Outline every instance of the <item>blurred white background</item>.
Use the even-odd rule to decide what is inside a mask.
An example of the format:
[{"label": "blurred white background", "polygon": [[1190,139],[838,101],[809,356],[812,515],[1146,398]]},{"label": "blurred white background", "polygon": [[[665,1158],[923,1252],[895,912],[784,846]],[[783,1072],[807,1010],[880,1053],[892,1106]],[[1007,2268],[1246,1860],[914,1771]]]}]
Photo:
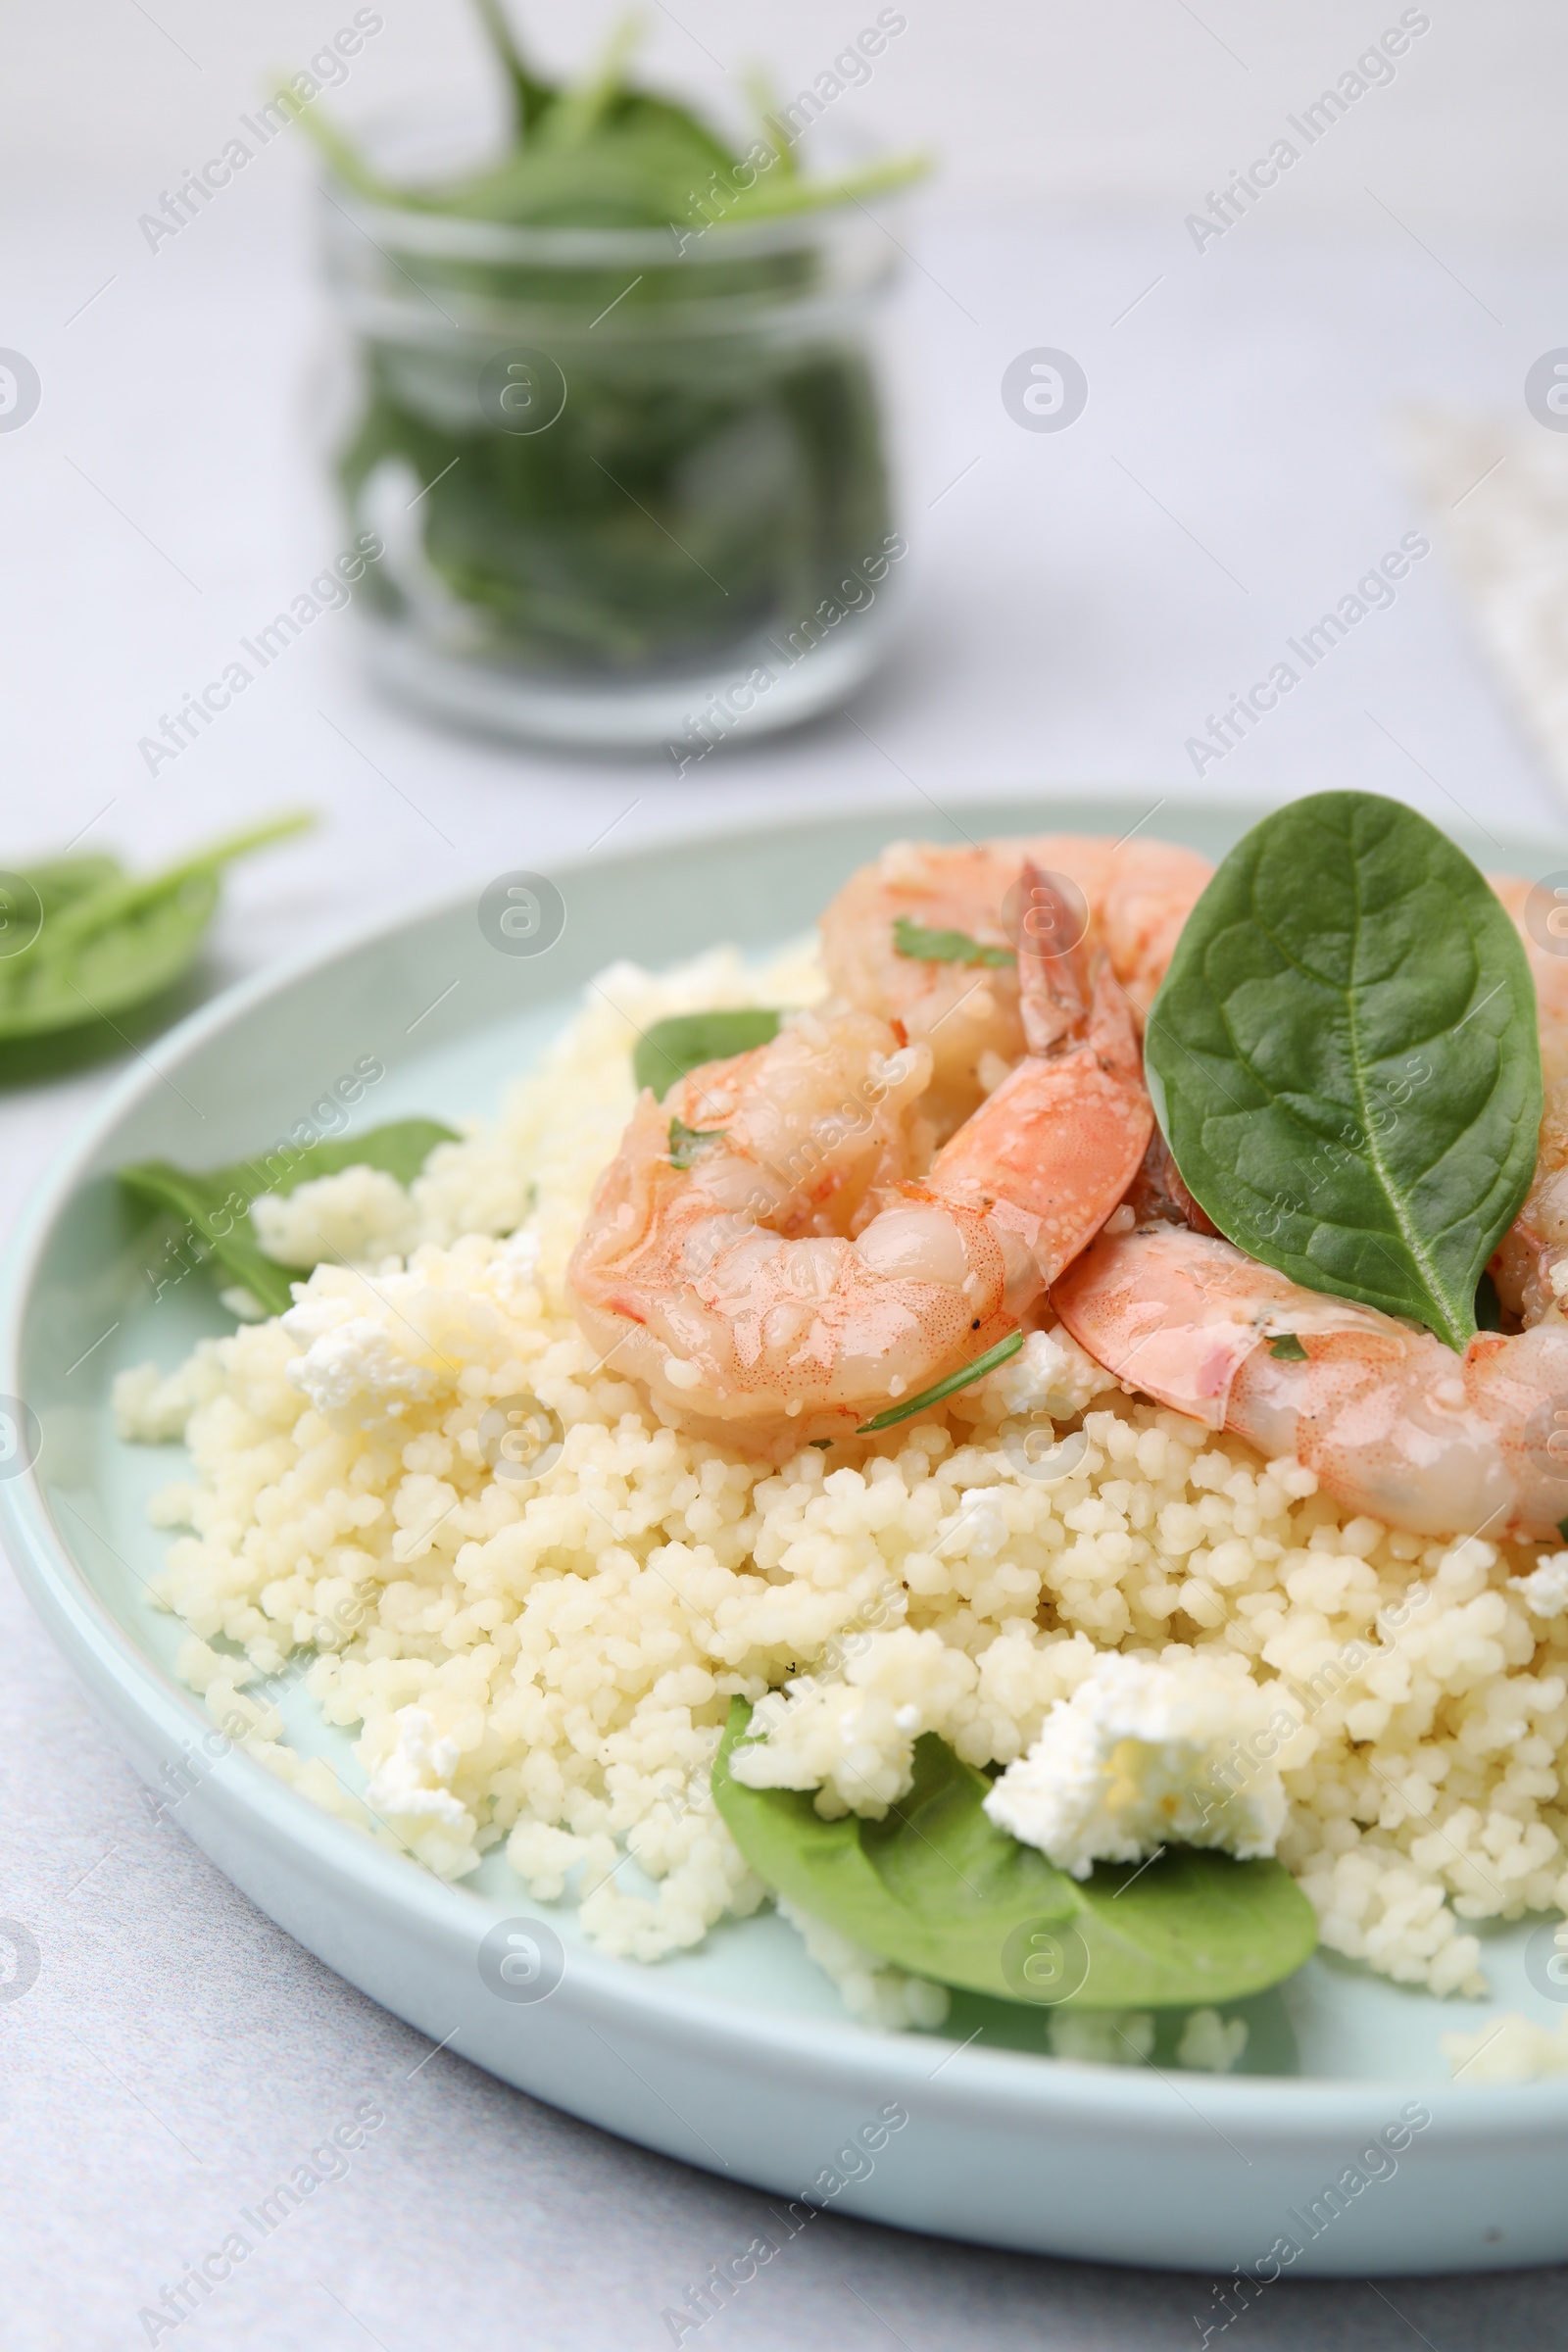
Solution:
[{"label": "blurred white background", "polygon": [[[1400,5],[1330,0],[1286,12],[1262,0],[907,0],[908,26],[846,102],[860,128],[889,142],[924,145],[944,157],[944,204],[1043,203],[1062,213],[1184,212],[1277,134],[1281,116],[1310,100],[1400,15]],[[353,9],[313,0],[61,0],[52,8],[13,12],[0,115],[10,174],[33,202],[114,184],[139,199],[221,138],[278,70],[300,65]],[[1374,168],[1381,194],[1424,231],[1549,244],[1561,232],[1568,183],[1559,100],[1568,67],[1568,17],[1549,0],[1433,1],[1431,29],[1399,64],[1398,74],[1282,192],[1278,209],[1292,226],[1391,238],[1363,190]],[[737,70],[760,60],[787,91],[810,82],[877,10],[849,1],[645,0],[650,71],[674,90],[734,101]],[[351,119],[439,85],[477,94],[490,90],[469,12],[457,0],[388,0],[385,29],[356,62],[341,109]],[[531,10],[530,46],[551,69],[578,63],[623,12],[598,1]]]}]

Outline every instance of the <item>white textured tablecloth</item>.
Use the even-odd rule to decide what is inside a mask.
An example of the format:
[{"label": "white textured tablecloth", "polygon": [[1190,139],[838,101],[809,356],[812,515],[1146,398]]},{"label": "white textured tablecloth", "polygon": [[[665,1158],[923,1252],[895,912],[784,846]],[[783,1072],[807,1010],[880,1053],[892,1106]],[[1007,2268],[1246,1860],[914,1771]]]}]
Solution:
[{"label": "white textured tablecloth", "polygon": [[[1526,365],[1560,339],[1556,272],[1480,252],[1295,244],[1266,226],[1199,257],[1177,219],[1143,231],[974,224],[916,232],[907,387],[924,418],[907,520],[920,608],[897,660],[843,718],[712,760],[679,783],[661,762],[572,761],[439,735],[379,705],[356,679],[347,616],[327,614],[191,749],[150,778],[136,742],[318,569],[336,542],[307,450],[319,389],[304,223],[287,200],[238,187],[225,212],[151,259],[101,205],[40,218],[10,268],[1,341],[26,351],[44,384],[39,415],[0,442],[7,734],[0,771],[0,859],[81,839],[147,860],[282,803],[319,807],[324,830],[235,874],[215,958],[215,980],[459,884],[701,819],[876,796],[913,832],[975,790],[1054,783],[1258,798],[1339,783],[1378,789],[1493,831],[1563,832],[1562,811],[1493,694],[1436,552],[1221,760],[1187,746],[1423,517],[1399,475],[1390,415],[1411,401],[1519,416]],[[620,2144],[500,2086],[376,2010],[261,1918],[171,1825],[159,1826],[8,1578],[0,1582],[0,1909],[36,1936],[42,1972],[24,1999],[0,2004],[2,2337],[83,2352],[149,2341],[140,2313],[363,2098],[381,2102],[387,2124],[178,2330],[180,2344],[633,2352],[671,2341],[660,2312],[753,2227],[751,2193]],[[704,2332],[731,2347],[1190,2347],[1208,2282],[1029,2260],[903,2236],[842,2217],[826,2218]],[[1506,2279],[1283,2288],[1246,2318],[1249,2345],[1495,2347],[1563,2342],[1561,2273]],[[8,1220],[105,1080],[103,1072],[0,1099],[0,1211]],[[1066,347],[1089,372],[1090,408],[1066,433],[1020,431],[999,397],[1005,364],[1037,346]]]}]

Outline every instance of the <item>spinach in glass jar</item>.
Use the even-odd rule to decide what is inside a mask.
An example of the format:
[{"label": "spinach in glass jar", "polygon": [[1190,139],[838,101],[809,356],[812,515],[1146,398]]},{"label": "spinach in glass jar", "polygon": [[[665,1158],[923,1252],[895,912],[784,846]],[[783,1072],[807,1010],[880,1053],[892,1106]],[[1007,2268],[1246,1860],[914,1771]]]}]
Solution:
[{"label": "spinach in glass jar", "polygon": [[588,686],[673,679],[684,696],[754,659],[788,668],[871,591],[850,586],[897,541],[879,388],[866,327],[867,301],[891,275],[890,244],[856,200],[915,176],[919,159],[887,162],[836,180],[801,176],[788,122],[764,107],[754,142],[739,154],[687,109],[627,81],[624,33],[584,82],[552,86],[524,64],[494,0],[482,10],[512,92],[514,143],[499,161],[461,181],[394,187],[312,109],[306,116],[332,166],[326,218],[334,271],[359,350],[361,398],[337,470],[351,512],[388,544],[370,596],[408,654]]}]

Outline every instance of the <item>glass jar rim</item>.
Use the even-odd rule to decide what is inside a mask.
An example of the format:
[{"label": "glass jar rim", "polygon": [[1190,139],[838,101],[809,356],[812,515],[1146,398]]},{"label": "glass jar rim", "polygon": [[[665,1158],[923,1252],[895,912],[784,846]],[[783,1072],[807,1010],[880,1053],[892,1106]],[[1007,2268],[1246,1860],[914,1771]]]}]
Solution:
[{"label": "glass jar rim", "polygon": [[[425,258],[564,270],[641,265],[672,269],[737,261],[810,248],[843,226],[880,225],[855,196],[746,221],[703,220],[653,227],[597,227],[505,223],[428,211],[416,205],[390,205],[368,197],[329,171],[318,181],[320,197],[374,242]],[[903,186],[887,189],[883,201],[896,201],[906,192]]]}]

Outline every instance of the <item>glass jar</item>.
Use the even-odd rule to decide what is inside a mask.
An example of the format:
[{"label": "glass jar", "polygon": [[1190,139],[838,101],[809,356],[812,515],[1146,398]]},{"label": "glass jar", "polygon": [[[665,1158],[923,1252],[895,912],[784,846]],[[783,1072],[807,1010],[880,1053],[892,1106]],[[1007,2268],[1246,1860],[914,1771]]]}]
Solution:
[{"label": "glass jar", "polygon": [[788,726],[843,700],[875,664],[896,612],[905,548],[894,512],[879,326],[898,253],[891,239],[854,203],[740,226],[716,220],[655,230],[518,227],[371,203],[335,181],[323,190],[327,270],[354,353],[349,423],[333,454],[351,536],[380,542],[360,589],[372,668],[388,689],[434,713],[523,737],[609,748],[665,748],[678,774],[728,736]]}]

